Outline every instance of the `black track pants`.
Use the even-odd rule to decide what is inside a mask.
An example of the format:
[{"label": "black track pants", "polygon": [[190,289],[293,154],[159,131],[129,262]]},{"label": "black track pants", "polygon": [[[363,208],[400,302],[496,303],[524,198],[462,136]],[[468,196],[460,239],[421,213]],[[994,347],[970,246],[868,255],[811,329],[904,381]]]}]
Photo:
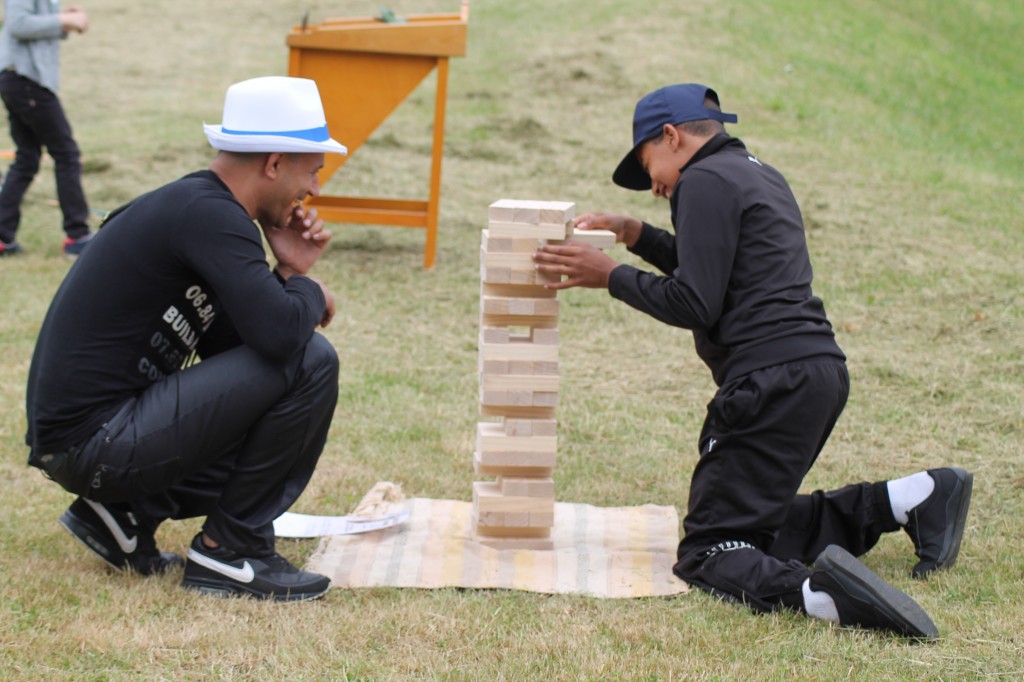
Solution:
[{"label": "black track pants", "polygon": [[269,362],[247,347],[239,346],[170,376],[128,401],[96,434],[79,447],[69,449],[66,470],[50,474],[69,491],[99,502],[126,502],[153,528],[165,519],[207,516],[203,531],[228,548],[244,554],[265,555],[274,550],[273,520],[292,505],[309,482],[325,442],[338,395],[338,357],[333,347],[320,335],[314,333],[306,347],[282,365]]},{"label": "black track pants", "polygon": [[800,586],[810,573],[806,566],[829,544],[837,544],[860,556],[874,545],[882,533],[898,529],[890,509],[885,483],[857,483],[828,493],[796,494],[804,477],[819,454],[846,404],[850,380],[844,362],[827,357],[764,368],[724,384],[710,404],[700,441],[700,459],[693,474],[684,531],[674,571],[681,579],[708,591],[740,600],[757,610],[766,611],[785,606],[800,607]]}]

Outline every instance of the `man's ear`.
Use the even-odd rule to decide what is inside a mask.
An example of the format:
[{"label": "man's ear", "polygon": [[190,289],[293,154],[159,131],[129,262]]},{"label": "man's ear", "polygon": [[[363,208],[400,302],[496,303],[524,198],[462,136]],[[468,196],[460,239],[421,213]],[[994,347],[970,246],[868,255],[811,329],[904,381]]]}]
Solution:
[{"label": "man's ear", "polygon": [[284,161],[284,153],[280,152],[270,152],[265,158],[263,163],[262,172],[269,179],[276,179],[280,172],[281,167]]}]

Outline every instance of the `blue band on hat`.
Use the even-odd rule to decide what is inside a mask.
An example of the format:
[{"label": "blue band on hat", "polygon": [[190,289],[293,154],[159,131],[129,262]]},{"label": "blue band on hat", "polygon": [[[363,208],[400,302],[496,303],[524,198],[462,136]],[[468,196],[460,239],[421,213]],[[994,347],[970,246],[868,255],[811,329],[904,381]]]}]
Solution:
[{"label": "blue band on hat", "polygon": [[222,127],[221,132],[225,134],[244,136],[273,136],[288,137],[307,140],[317,142],[327,142],[330,138],[327,126],[325,125],[319,127],[301,130],[287,131],[248,131],[234,130]]}]

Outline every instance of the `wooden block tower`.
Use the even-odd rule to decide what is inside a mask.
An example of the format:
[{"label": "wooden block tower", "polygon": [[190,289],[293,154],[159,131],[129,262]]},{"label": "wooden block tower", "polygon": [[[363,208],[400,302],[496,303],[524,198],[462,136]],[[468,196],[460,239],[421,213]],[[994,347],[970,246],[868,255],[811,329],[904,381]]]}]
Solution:
[{"label": "wooden block tower", "polygon": [[498,546],[545,548],[554,523],[554,487],[552,475],[557,453],[557,426],[555,418],[559,384],[558,351],[558,304],[555,291],[542,287],[547,280],[535,270],[532,255],[544,241],[561,241],[573,233],[574,203],[505,200],[490,205],[488,228],[482,232],[479,360],[481,416],[500,419],[479,422],[474,467],[477,474],[497,477],[495,481],[473,483],[473,516],[477,540]]}]

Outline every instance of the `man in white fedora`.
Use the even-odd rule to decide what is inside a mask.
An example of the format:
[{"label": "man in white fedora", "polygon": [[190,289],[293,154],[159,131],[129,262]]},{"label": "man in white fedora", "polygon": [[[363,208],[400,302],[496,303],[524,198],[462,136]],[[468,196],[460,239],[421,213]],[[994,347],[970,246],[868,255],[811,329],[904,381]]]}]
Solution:
[{"label": "man in white fedora", "polygon": [[[317,84],[307,79],[267,77],[244,81],[228,88],[221,126],[204,126],[211,145],[219,150],[211,166],[141,196],[112,213],[58,289],[39,334],[27,388],[29,462],[77,497],[59,522],[86,547],[113,567],[147,575],[181,566],[181,556],[159,552],[153,534],[163,520],[206,516],[204,524],[188,550],[182,585],[207,593],[291,600],[316,598],[330,587],[327,577],[298,569],[276,552],[272,521],[291,506],[307,485],[323,448],[338,396],[338,358],[332,345],[314,330],[330,323],[336,309],[328,287],[307,275],[331,238],[321,219],[298,203],[319,193],[317,174],[327,153],[347,153],[329,134]],[[263,236],[273,252],[274,266],[267,262]]]}]

